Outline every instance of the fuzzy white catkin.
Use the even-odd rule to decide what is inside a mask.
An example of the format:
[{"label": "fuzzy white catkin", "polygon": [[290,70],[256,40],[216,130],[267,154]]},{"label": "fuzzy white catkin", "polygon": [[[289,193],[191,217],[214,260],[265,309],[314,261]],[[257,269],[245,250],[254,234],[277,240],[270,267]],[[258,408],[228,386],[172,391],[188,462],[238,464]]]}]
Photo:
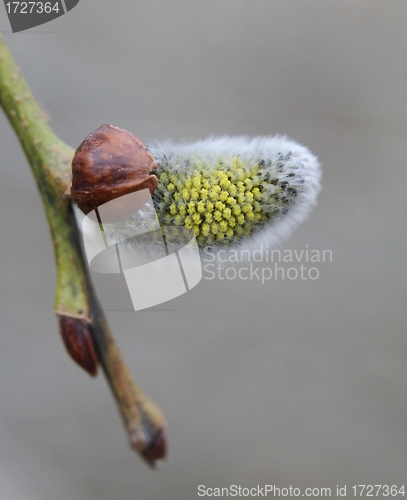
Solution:
[{"label": "fuzzy white catkin", "polygon": [[[257,175],[260,183],[264,188],[261,203],[261,211],[269,215],[269,220],[258,223],[252,233],[247,236],[231,238],[220,244],[239,250],[247,248],[253,250],[262,246],[274,247],[289,236],[295,227],[305,220],[316,203],[320,189],[321,169],[317,158],[305,147],[283,136],[250,138],[243,137],[212,137],[192,143],[176,144],[169,141],[150,145],[149,149],[157,160],[159,167],[157,175],[163,172],[184,177],[191,176],[198,165],[204,165],[205,171],[214,171],[220,168],[220,161],[226,171],[234,157],[249,168],[260,164]],[[279,200],[268,203],[268,194],[273,195],[276,187],[286,198],[285,206],[278,206]],[[166,190],[160,182],[156,190],[155,196]],[[217,245],[214,241],[211,246]],[[276,184],[271,184],[271,180]]]},{"label": "fuzzy white catkin", "polygon": [[[155,173],[160,181],[153,194],[153,200],[161,226],[170,225],[184,226],[194,231],[201,249],[211,247],[214,254],[220,248],[252,251],[256,249],[273,248],[290,235],[294,228],[303,222],[315,205],[320,188],[321,171],[318,159],[305,147],[282,136],[270,137],[212,137],[192,143],[176,144],[170,141],[150,143],[149,148],[159,165]],[[140,222],[139,217],[135,217],[117,227],[117,237],[123,241],[135,235]]]}]

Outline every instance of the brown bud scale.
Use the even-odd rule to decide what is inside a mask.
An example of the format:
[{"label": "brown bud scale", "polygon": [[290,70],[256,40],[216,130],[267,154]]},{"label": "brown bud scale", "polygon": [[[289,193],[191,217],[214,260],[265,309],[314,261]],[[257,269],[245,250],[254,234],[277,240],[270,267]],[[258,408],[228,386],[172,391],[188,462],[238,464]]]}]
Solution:
[{"label": "brown bud scale", "polygon": [[77,149],[72,162],[72,182],[71,197],[82,211],[87,214],[99,206],[112,200],[133,192],[147,188],[153,192],[158,183],[158,178],[150,173],[157,167],[156,161],[146,146],[136,137],[129,132],[110,125],[103,125],[88,136]]},{"label": "brown bud scale", "polygon": [[167,447],[165,434],[162,428],[154,437],[153,441],[142,453],[143,458],[146,460],[151,467],[155,467],[157,461],[164,460],[167,454]]},{"label": "brown bud scale", "polygon": [[84,319],[67,316],[59,316],[59,329],[66,348],[71,358],[92,376],[96,376],[98,369],[98,363],[92,338],[89,330],[90,326]]}]

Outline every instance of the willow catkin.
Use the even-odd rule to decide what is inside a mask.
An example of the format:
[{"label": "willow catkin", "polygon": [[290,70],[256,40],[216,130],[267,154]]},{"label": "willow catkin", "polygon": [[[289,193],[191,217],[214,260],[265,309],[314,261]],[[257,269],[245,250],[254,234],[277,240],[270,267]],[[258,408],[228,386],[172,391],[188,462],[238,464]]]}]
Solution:
[{"label": "willow catkin", "polygon": [[158,163],[157,175],[159,182],[153,194],[153,200],[161,225],[183,226],[193,231],[201,248],[222,246],[247,247],[256,247],[262,244],[273,246],[289,235],[294,227],[304,220],[314,205],[320,188],[320,166],[317,158],[310,153],[308,149],[284,137],[212,137],[204,140],[187,144],[175,144],[171,142],[155,143],[148,147]]},{"label": "willow catkin", "polygon": [[271,248],[290,235],[291,231],[305,219],[315,204],[320,188],[321,171],[318,160],[307,148],[284,137],[214,137],[191,143],[177,144],[170,141],[150,144],[149,149],[159,165],[152,173],[158,177],[158,183],[152,195],[152,201],[127,220],[113,225],[109,230],[120,241],[128,241],[129,246],[136,245],[139,252],[154,252],[157,242],[151,237],[146,244],[133,236],[156,228],[158,223],[162,226],[178,226],[194,233],[200,249],[210,249],[215,253],[218,248],[224,249],[249,250]]}]

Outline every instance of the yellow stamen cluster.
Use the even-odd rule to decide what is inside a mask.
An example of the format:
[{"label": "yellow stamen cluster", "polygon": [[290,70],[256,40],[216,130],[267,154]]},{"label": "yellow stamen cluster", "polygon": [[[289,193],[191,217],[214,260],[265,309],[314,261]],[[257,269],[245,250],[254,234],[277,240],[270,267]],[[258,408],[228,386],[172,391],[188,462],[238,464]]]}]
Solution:
[{"label": "yellow stamen cluster", "polygon": [[[235,241],[245,236],[251,235],[260,224],[268,220],[272,212],[270,208],[276,200],[278,188],[264,178],[259,164],[248,166],[238,158],[234,158],[228,161],[220,161],[215,168],[209,168],[203,164],[198,163],[189,167],[187,171],[183,168],[167,170],[163,168],[158,171],[159,184],[154,194],[158,215],[161,222],[166,225],[184,226],[194,231],[199,243],[207,245],[225,243],[233,239]],[[263,210],[265,203],[269,209]]]}]

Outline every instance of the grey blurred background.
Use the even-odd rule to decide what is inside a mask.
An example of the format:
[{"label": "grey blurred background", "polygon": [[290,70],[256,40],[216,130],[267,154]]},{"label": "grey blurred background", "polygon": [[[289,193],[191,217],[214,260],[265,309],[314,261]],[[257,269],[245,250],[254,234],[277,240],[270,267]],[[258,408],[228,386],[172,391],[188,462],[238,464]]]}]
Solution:
[{"label": "grey blurred background", "polygon": [[97,126],[108,122],[129,130],[148,143],[154,139],[194,140],[213,134],[285,134],[308,146],[323,163],[323,187],[317,208],[281,249],[332,249],[334,262],[319,265],[320,277],[315,281],[202,281],[193,291],[166,304],[139,313],[108,311],[110,323],[137,381],[160,405],[168,420],[169,458],[157,473],[150,470],[128,448],[122,424],[102,374],[95,381],[77,368],[65,353],[52,310],[55,276],[51,244],[40,200],[25,159],[5,116],[0,114],[0,268],[0,498],[28,500],[194,499],[198,486],[263,485],[310,487],[362,484],[401,484],[406,481],[407,454],[406,219],[407,99],[407,3],[403,0],[310,0],[306,2],[281,0],[127,1],[82,0],[69,14],[30,31],[12,35],[3,5],[0,9],[0,28],[31,87],[50,114],[55,131],[74,148]]}]

